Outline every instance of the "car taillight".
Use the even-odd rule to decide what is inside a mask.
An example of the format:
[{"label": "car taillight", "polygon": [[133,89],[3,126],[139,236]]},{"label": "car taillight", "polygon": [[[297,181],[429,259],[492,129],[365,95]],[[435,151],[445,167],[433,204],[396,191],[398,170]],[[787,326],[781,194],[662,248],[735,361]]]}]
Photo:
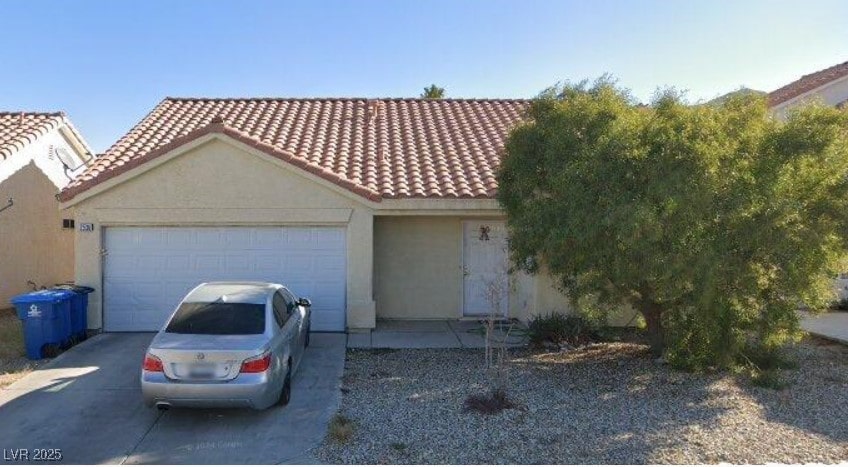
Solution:
[{"label": "car taillight", "polygon": [[267,353],[260,356],[248,359],[243,362],[241,368],[240,373],[260,373],[266,371],[270,367],[271,361],[271,353]]},{"label": "car taillight", "polygon": [[161,360],[157,357],[148,353],[145,356],[143,363],[143,370],[153,372],[163,372],[163,364]]}]

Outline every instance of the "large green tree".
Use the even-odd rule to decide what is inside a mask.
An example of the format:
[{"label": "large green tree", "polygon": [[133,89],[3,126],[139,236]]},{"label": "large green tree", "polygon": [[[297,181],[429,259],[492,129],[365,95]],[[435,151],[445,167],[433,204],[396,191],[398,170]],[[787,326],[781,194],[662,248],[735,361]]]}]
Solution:
[{"label": "large green tree", "polygon": [[772,117],[762,96],[734,95],[715,105],[687,105],[675,92],[660,92],[650,105],[638,105],[627,92],[604,78],[593,84],[565,85],[547,90],[529,106],[528,121],[511,132],[499,173],[499,201],[507,212],[512,261],[531,273],[545,269],[577,303],[586,302],[607,306],[631,306],[643,314],[656,356],[667,350],[668,356],[696,367],[726,363],[752,342],[775,349],[798,331],[797,307],[822,308],[833,298],[833,273],[845,269],[848,226],[848,113],[822,106],[805,106],[782,121]]}]

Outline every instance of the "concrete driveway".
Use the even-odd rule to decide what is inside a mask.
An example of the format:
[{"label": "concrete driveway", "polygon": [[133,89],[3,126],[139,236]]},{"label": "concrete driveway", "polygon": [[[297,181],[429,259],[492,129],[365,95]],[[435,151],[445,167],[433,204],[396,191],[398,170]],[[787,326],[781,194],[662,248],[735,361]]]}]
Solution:
[{"label": "concrete driveway", "polygon": [[801,313],[801,327],[810,333],[848,345],[848,312],[842,311],[836,311],[817,315],[810,315],[806,313]]},{"label": "concrete driveway", "polygon": [[153,334],[147,333],[101,334],[73,348],[42,368],[0,391],[0,447],[8,458],[14,449],[27,449],[60,448],[64,463],[83,464],[110,463],[193,463],[199,464],[282,463],[308,463],[312,460],[306,452],[323,440],[329,419],[337,410],[340,399],[340,380],[343,373],[346,335],[342,334],[313,334],[309,348],[294,380],[292,401],[286,408],[276,407],[260,412],[248,410],[198,410],[176,409],[164,412],[145,407],[141,400],[139,377],[140,361]]}]

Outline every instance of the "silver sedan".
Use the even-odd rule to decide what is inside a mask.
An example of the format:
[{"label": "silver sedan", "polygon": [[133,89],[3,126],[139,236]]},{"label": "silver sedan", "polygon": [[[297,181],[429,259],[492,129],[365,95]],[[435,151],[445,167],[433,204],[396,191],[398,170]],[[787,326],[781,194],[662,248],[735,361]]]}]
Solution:
[{"label": "silver sedan", "polygon": [[291,380],[300,363],[309,341],[311,303],[305,298],[298,298],[282,285],[257,282],[215,282],[200,284],[186,296],[164,326],[153,339],[144,358],[141,374],[142,394],[146,405],[164,409],[174,406],[191,407],[245,407],[263,409],[278,403],[285,406],[291,398]]}]

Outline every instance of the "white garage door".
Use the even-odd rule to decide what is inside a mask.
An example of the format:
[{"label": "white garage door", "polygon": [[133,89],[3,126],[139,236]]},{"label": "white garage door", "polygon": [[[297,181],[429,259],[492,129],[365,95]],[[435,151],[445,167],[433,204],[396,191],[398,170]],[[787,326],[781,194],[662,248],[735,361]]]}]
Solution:
[{"label": "white garage door", "polygon": [[274,282],[286,285],[297,295],[311,298],[313,305],[313,330],[328,331],[343,331],[345,327],[345,232],[343,228],[327,227],[110,227],[105,229],[104,298],[104,329],[108,331],[151,331],[158,330],[183,297],[200,282],[225,280]]}]

